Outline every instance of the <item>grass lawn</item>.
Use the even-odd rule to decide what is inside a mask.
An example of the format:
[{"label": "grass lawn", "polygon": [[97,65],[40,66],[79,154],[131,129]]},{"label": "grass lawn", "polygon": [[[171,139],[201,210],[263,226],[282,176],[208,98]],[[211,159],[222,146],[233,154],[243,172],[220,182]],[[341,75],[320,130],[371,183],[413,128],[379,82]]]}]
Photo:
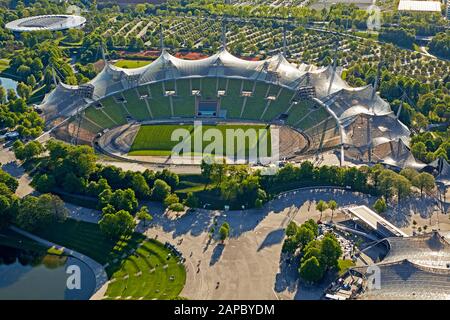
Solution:
[{"label": "grass lawn", "polygon": [[68,219],[63,223],[55,223],[33,232],[43,238],[79,252],[90,257],[103,265],[107,263],[106,271],[110,279],[116,279],[109,286],[107,290],[107,296],[111,299],[125,298],[130,296],[137,299],[142,297],[146,299],[172,299],[178,297],[185,283],[186,277],[186,272],[183,264],[178,264],[178,259],[174,257],[167,259],[170,251],[159,242],[152,239],[148,240],[141,234],[135,233],[129,237],[118,240],[112,240],[104,235],[97,224]]},{"label": "grass lawn", "polygon": [[124,299],[131,297],[134,299],[172,299],[177,298],[184,286],[186,279],[186,275],[185,268],[173,254],[169,255],[169,251],[160,243],[152,239],[143,243],[134,254],[123,260],[119,270],[112,275],[112,282],[110,283],[106,292],[106,299]]},{"label": "grass lawn", "polygon": [[131,69],[132,68],[137,68],[145,66],[151,63],[153,61],[145,60],[120,60],[115,63],[115,66],[123,68]]},{"label": "grass lawn", "polygon": [[34,251],[39,252],[47,250],[47,248],[41,244],[9,229],[0,229],[0,245],[21,249],[30,250]]},{"label": "grass lawn", "polygon": [[339,259],[338,262],[339,275],[343,275],[349,268],[355,266],[355,264],[352,260],[348,259],[345,260]]},{"label": "grass lawn", "polygon": [[[191,139],[191,146],[193,151],[193,135],[194,125],[148,125],[146,126],[141,126],[130,149],[129,155],[137,156],[144,155],[159,155],[166,156],[171,155],[173,148],[180,142],[171,140],[172,133],[176,129],[187,129],[191,134],[188,139]],[[258,135],[258,130],[266,128],[266,125],[240,125],[225,124],[221,125],[203,125],[203,133],[209,129],[215,129],[219,130],[224,138],[224,148],[226,145],[226,129],[241,129],[245,131],[251,129],[255,129]],[[261,139],[267,139],[268,154],[271,155],[271,149],[270,130],[268,135],[264,135]],[[246,156],[249,149],[254,147],[255,145],[250,146],[248,139],[246,139],[244,149]],[[212,142],[207,141],[203,141],[203,149]],[[237,153],[238,144],[235,138],[235,143],[234,152]]]},{"label": "grass lawn", "polygon": [[195,192],[203,191],[204,190],[207,183],[207,181],[203,176],[196,174],[180,174],[179,177],[180,180],[176,190],[176,193],[180,195],[181,194],[186,194],[190,192],[196,193]]},{"label": "grass lawn", "polygon": [[126,239],[114,240],[108,238],[101,232],[98,224],[90,223],[71,219],[67,219],[64,223],[55,223],[35,231],[33,233],[45,239],[79,252],[88,256],[102,264],[109,263],[110,266],[106,270],[108,274],[112,274],[118,266],[113,263],[114,259],[120,258],[124,254],[128,254],[129,251],[136,247],[139,243],[143,241],[144,237],[139,234],[134,234]]}]

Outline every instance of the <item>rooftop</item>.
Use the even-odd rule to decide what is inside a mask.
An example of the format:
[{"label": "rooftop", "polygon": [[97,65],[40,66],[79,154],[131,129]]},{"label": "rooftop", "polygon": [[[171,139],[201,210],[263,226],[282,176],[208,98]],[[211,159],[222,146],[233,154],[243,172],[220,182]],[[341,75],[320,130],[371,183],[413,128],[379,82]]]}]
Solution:
[{"label": "rooftop", "polygon": [[398,8],[399,11],[409,11],[430,12],[440,12],[441,10],[441,2],[439,1],[418,1],[404,0],[400,0]]},{"label": "rooftop", "polygon": [[40,16],[36,16],[28,17],[12,21],[6,24],[6,28],[12,31],[17,32],[24,32],[44,30],[48,30],[53,31],[62,30],[81,27],[86,21],[84,17],[72,15],[42,15]]}]

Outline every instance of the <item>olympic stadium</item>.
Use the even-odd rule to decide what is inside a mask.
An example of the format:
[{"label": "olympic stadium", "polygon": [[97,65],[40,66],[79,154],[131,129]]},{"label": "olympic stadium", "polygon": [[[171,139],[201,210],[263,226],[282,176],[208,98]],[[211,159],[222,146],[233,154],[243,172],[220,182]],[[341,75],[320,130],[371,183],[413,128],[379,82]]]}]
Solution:
[{"label": "olympic stadium", "polygon": [[135,139],[143,126],[189,124],[198,119],[212,125],[224,125],[237,124],[249,126],[262,125],[280,129],[279,140],[280,158],[287,159],[337,149],[341,163],[347,158],[361,162],[381,162],[394,167],[421,167],[408,149],[410,132],[394,113],[387,102],[380,98],[372,85],[356,88],[350,87],[341,77],[336,64],[321,68],[304,64],[290,64],[282,53],[261,61],[251,61],[232,56],[224,44],[216,54],[200,60],[183,60],[172,55],[164,49],[156,60],[146,66],[135,69],[118,68],[106,60],[103,70],[90,82],[79,86],[70,86],[60,82],[44,99],[40,107],[48,129],[57,138],[74,143],[91,144],[95,143],[102,149],[131,161],[147,161],[148,157],[133,157],[129,152],[134,150]]},{"label": "olympic stadium", "polygon": [[42,15],[40,16],[35,16],[23,18],[10,22],[6,24],[6,28],[12,31],[17,33],[26,32],[47,30],[52,31],[58,31],[70,29],[75,28],[81,28],[85,24],[86,20],[84,17],[72,15]]},{"label": "olympic stadium", "polygon": [[[377,279],[379,286],[368,290],[367,283],[363,286],[363,290],[355,296],[356,299],[381,300],[446,300],[450,299],[450,243],[436,231],[425,234],[411,237],[395,237],[383,239],[374,246],[384,247],[386,255],[377,265]],[[373,267],[357,267],[350,270],[350,276],[355,277],[361,276],[366,282],[372,280]]]}]

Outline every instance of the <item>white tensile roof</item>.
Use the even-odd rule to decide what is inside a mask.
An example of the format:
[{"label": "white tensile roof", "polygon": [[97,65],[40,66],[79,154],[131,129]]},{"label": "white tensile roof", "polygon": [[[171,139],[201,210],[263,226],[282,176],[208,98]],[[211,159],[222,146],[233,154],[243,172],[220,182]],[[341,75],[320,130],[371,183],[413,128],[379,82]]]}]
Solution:
[{"label": "white tensile roof", "polygon": [[400,11],[410,11],[431,12],[441,12],[441,2],[439,1],[425,1],[427,0],[422,1],[400,0],[398,7],[399,12]]},{"label": "white tensile roof", "polygon": [[14,32],[24,32],[46,30],[54,31],[80,27],[87,21],[84,17],[73,15],[41,15],[39,16],[35,16],[23,18],[10,22],[6,24],[6,28]]},{"label": "white tensile roof", "polygon": [[[337,123],[342,144],[360,148],[367,143],[373,147],[385,143],[392,143],[401,140],[401,150],[388,159],[384,159],[387,164],[405,166],[420,166],[411,155],[407,146],[409,142],[410,131],[405,125],[401,123],[393,113],[389,104],[374,93],[372,85],[356,88],[352,88],[343,80],[338,72],[330,66],[317,68],[303,64],[296,66],[288,62],[281,53],[265,60],[257,61],[245,60],[232,55],[223,47],[219,52],[204,59],[196,60],[186,60],[177,58],[164,49],[160,56],[153,62],[140,68],[128,69],[116,67],[106,61],[105,66],[101,72],[86,85],[94,87],[92,99],[77,97],[80,87],[60,84],[51,92],[45,98],[41,105],[43,115],[47,122],[53,118],[70,117],[91,104],[104,98],[129,89],[165,80],[207,77],[221,77],[262,81],[275,84],[294,91],[303,85],[314,87],[316,95],[315,101],[323,105]],[[351,125],[361,117],[370,118],[371,126],[370,142],[361,140],[361,137],[353,137],[350,133]]]}]

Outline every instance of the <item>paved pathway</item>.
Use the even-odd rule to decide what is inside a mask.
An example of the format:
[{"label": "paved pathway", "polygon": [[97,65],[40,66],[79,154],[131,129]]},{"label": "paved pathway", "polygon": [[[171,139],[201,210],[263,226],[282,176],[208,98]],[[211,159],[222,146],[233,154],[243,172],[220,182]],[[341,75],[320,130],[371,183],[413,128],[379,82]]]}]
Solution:
[{"label": "paved pathway", "polygon": [[[181,295],[191,299],[316,299],[322,294],[321,288],[300,288],[297,282],[298,277],[295,265],[288,265],[281,260],[281,249],[284,238],[284,229],[291,220],[301,223],[310,218],[318,219],[319,214],[315,209],[315,203],[319,200],[335,199],[340,205],[359,204],[371,205],[375,199],[367,195],[345,191],[346,190],[324,189],[308,189],[286,193],[267,204],[264,208],[239,211],[197,210],[175,220],[168,220],[160,203],[147,203],[154,218],[150,227],[144,228],[140,225],[137,230],[143,232],[150,238],[156,238],[162,242],[168,241],[177,247],[186,258],[187,280]],[[231,226],[230,238],[224,244],[215,240],[209,241],[208,231],[214,224],[215,218],[217,222],[216,230],[226,220]],[[88,209],[80,209],[75,206],[68,206],[71,216],[76,219],[92,222],[97,222],[100,217],[100,212]],[[345,219],[344,215],[335,213],[334,220]],[[326,212],[322,219],[329,219],[332,212]],[[95,298],[102,298],[99,293]]]}]

